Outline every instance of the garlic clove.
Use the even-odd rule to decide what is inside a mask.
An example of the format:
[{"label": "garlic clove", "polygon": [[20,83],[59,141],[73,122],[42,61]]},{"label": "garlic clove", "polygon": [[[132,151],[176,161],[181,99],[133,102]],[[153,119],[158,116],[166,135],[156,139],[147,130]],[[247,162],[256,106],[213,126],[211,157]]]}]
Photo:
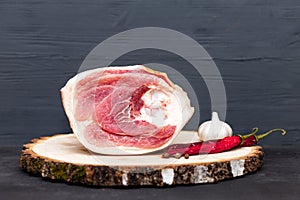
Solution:
[{"label": "garlic clove", "polygon": [[232,128],[225,122],[219,120],[218,114],[217,112],[213,112],[212,115],[212,120],[208,121],[205,122],[200,125],[198,131],[198,135],[200,140],[203,141],[219,139],[221,139],[227,136],[232,136]]}]

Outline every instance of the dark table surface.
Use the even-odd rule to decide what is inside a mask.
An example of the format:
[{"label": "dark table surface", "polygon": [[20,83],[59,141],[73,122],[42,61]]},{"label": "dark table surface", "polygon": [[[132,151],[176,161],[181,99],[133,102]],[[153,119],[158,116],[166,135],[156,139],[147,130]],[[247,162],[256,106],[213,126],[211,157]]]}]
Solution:
[{"label": "dark table surface", "polygon": [[1,199],[47,199],[51,200],[58,199],[118,199],[122,200],[137,199],[164,199],[168,200],[181,199],[244,199],[246,200],[255,199],[259,200],[266,199],[298,200],[300,195],[300,170],[299,166],[300,152],[300,147],[288,148],[282,148],[268,147],[264,148],[265,154],[264,166],[257,172],[246,176],[213,184],[181,186],[162,188],[94,188],[76,185],[70,185],[63,183],[51,182],[38,177],[31,176],[21,170],[17,162],[21,149],[18,147],[0,147],[0,160],[2,164],[0,166],[0,189]]},{"label": "dark table surface", "polygon": [[[83,199],[87,198],[146,199],[162,198],[171,199],[195,198],[224,199],[300,199],[299,187],[300,103],[300,1],[296,0],[257,0],[201,1],[197,0],[185,1],[168,0],[161,2],[129,0],[93,0],[89,1],[73,0],[54,0],[48,1],[24,0],[1,0],[0,5],[0,148],[1,155],[0,176],[0,196],[6,199]],[[198,42],[206,49],[217,65],[225,84],[227,99],[227,111],[226,120],[232,125],[235,132],[246,133],[257,125],[263,131],[278,127],[285,128],[288,133],[284,138],[279,135],[273,135],[260,143],[266,150],[265,164],[259,172],[245,177],[215,184],[166,188],[139,188],[135,189],[89,188],[45,181],[40,178],[30,176],[20,170],[17,163],[22,145],[33,138],[71,131],[62,107],[59,90],[70,77],[74,76],[86,55],[98,44],[107,38],[120,32],[137,27],[164,27],[184,33]],[[172,67],[185,75],[196,92],[200,108],[200,122],[188,125],[190,129],[196,129],[200,123],[210,118],[211,112],[210,97],[204,81],[185,60],[171,53],[153,49],[147,49],[128,53],[115,61],[113,65],[124,65],[150,63],[161,63]],[[156,38],[148,38],[150,42]],[[189,59],[198,59],[196,56]]]}]

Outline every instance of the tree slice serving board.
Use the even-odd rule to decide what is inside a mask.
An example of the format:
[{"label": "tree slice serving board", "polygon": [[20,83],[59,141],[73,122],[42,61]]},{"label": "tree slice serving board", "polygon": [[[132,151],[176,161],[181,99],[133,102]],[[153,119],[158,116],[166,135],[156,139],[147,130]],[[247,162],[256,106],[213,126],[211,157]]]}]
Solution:
[{"label": "tree slice serving board", "polygon": [[[79,142],[74,134],[59,134],[49,137],[43,137],[38,139],[34,139],[29,143],[24,145],[19,162],[20,166],[26,171],[30,173],[55,180],[96,186],[139,186],[143,185],[158,186],[162,186],[184,184],[196,184],[217,182],[226,179],[230,179],[257,171],[263,165],[263,149],[259,146],[237,148],[231,151],[215,154],[211,154],[191,156],[187,159],[183,158],[178,159],[172,158],[161,158],[163,150],[151,154],[141,155],[117,156],[102,155],[93,153],[84,148]],[[184,143],[197,141],[197,132],[191,131],[182,131],[173,143]]]}]

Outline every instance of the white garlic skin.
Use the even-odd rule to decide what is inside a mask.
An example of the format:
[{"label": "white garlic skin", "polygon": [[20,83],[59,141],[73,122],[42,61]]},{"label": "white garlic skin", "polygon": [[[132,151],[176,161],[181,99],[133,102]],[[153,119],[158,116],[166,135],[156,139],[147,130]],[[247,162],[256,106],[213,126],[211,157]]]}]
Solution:
[{"label": "white garlic skin", "polygon": [[213,112],[212,115],[212,120],[208,121],[205,122],[200,125],[198,130],[198,134],[200,141],[205,141],[210,140],[221,139],[227,136],[232,136],[232,129],[228,124],[224,122],[219,120],[218,114],[215,112]]}]

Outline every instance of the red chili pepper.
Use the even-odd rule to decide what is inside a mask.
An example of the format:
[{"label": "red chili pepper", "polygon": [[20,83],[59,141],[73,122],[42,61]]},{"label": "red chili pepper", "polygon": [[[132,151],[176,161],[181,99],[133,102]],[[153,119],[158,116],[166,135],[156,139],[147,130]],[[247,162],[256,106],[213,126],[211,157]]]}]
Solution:
[{"label": "red chili pepper", "polygon": [[218,153],[226,151],[231,150],[237,147],[246,147],[256,145],[258,142],[260,140],[271,133],[277,131],[281,131],[283,136],[287,132],[283,129],[274,129],[260,135],[256,135],[258,128],[253,128],[252,133],[243,136],[241,135],[229,136],[222,139],[205,141],[203,142],[197,142],[185,144],[176,144],[172,145],[168,148],[167,152],[162,155],[163,159],[164,158],[172,157],[179,158],[183,155],[186,159],[187,158],[191,155],[207,154],[211,154]]}]

